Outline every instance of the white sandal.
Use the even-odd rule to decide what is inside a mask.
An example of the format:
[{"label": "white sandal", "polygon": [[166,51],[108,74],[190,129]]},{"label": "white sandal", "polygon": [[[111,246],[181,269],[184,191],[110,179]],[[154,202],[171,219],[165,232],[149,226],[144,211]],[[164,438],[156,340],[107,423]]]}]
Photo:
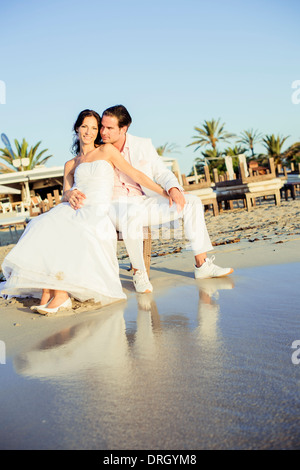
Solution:
[{"label": "white sandal", "polygon": [[57,307],[53,308],[49,308],[40,306],[37,307],[37,312],[43,315],[47,315],[49,313],[57,313],[60,309],[73,307],[72,306],[72,302],[70,298],[68,296],[68,299],[62,303],[62,304]]},{"label": "white sandal", "polygon": [[53,296],[46,304],[40,305],[35,305],[30,307],[30,309],[34,312],[36,312],[38,308],[43,308],[47,307],[47,305],[53,300]]}]

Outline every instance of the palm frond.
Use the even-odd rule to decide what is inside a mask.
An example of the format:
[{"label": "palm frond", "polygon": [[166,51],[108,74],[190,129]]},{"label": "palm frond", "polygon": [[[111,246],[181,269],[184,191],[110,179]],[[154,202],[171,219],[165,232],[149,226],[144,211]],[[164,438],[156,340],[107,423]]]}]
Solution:
[{"label": "palm frond", "polygon": [[47,157],[43,157],[46,152],[48,152],[48,149],[41,150],[38,154],[37,152],[39,147],[42,141],[40,141],[32,147],[29,148],[28,142],[23,138],[21,144],[16,138],[14,141],[17,152],[13,152],[12,156],[10,152],[6,147],[4,149],[0,148],[1,155],[0,153],[0,158],[10,165],[12,165],[11,171],[18,171],[13,165],[13,160],[20,158],[20,159],[25,158],[29,158],[29,164],[23,169],[28,170],[33,169],[36,165],[45,163],[54,155],[48,155]]},{"label": "palm frond", "polygon": [[187,147],[196,145],[197,146],[194,151],[196,151],[203,146],[211,145],[212,149],[216,149],[218,142],[226,142],[230,139],[235,137],[235,134],[231,133],[225,131],[225,123],[220,124],[221,119],[219,117],[217,120],[213,119],[209,120],[205,120],[202,127],[195,126],[194,129],[199,135],[192,136],[193,142],[187,145]]}]

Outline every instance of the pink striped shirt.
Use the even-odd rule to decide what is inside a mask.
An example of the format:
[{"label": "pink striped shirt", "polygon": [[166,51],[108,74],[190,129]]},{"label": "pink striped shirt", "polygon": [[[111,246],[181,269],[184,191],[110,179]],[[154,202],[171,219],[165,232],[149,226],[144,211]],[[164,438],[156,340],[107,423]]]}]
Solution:
[{"label": "pink striped shirt", "polygon": [[[127,175],[119,170],[120,169],[115,168],[114,173],[115,173],[114,178],[114,182],[113,199],[116,199],[122,196],[139,196],[144,194],[140,185]],[[129,147],[127,139],[127,135],[123,150],[121,153],[124,157],[127,162],[131,164]]]}]

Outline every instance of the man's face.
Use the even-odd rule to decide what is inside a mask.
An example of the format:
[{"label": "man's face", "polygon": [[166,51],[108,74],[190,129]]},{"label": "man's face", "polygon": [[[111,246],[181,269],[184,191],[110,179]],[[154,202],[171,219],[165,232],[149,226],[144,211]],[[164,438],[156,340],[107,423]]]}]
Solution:
[{"label": "man's face", "polygon": [[105,143],[109,143],[114,144],[120,141],[120,142],[123,141],[127,130],[127,126],[119,128],[118,119],[115,117],[107,116],[103,116],[101,120],[101,127],[100,132],[102,140]]}]

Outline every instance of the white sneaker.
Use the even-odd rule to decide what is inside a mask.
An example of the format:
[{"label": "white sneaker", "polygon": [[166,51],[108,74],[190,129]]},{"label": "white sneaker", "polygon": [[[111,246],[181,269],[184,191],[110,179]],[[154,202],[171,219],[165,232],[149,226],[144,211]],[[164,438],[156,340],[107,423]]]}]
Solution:
[{"label": "white sneaker", "polygon": [[137,270],[133,275],[133,281],[135,288],[138,293],[149,293],[153,291],[153,288],[150,282],[146,271]]},{"label": "white sneaker", "polygon": [[199,292],[207,294],[208,296],[212,298],[217,299],[219,298],[219,290],[228,289],[233,289],[234,287],[234,283],[231,277],[220,277],[218,278],[213,278],[197,279],[197,281],[196,285],[198,286]]},{"label": "white sneaker", "polygon": [[195,278],[198,279],[212,278],[217,277],[221,277],[226,276],[230,274],[234,271],[232,268],[222,268],[212,263],[215,259],[214,255],[210,258],[206,258],[205,262],[203,263],[201,267],[196,267],[195,265]]},{"label": "white sneaker", "polygon": [[144,294],[146,293],[142,294],[137,294],[138,306],[141,310],[150,312],[151,310],[152,305],[153,301],[153,294],[151,293]]}]

